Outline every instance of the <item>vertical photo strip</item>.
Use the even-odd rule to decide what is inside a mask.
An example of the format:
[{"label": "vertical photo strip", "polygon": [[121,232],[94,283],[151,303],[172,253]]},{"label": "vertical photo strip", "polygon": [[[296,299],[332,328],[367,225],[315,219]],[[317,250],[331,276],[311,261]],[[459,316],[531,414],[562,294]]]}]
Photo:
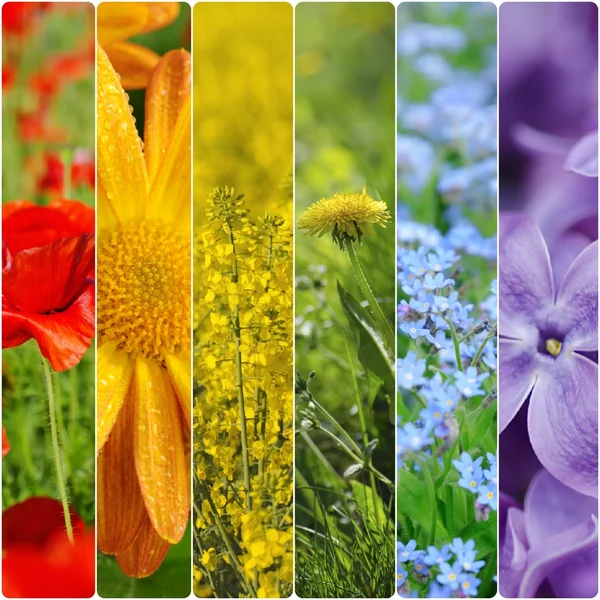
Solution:
[{"label": "vertical photo strip", "polygon": [[395,12],[392,3],[306,3],[296,6],[296,167],[295,356],[295,490],[295,592],[301,598],[388,598],[394,594],[395,544],[394,501],[395,460],[394,455],[395,303],[394,240],[395,188]]},{"label": "vertical photo strip", "polygon": [[508,598],[592,598],[598,593],[598,58],[598,6],[590,2],[545,2],[537,3],[504,3],[499,10],[499,179],[500,223],[499,250],[499,374],[500,556],[499,586],[501,595]]},{"label": "vertical photo strip", "polygon": [[194,73],[194,145],[193,428],[193,566],[194,594],[199,597],[280,598],[292,595],[293,551],[293,227],[293,12],[292,5],[280,2],[201,3],[194,5],[193,51]]},{"label": "vertical photo strip", "polygon": [[493,597],[496,592],[497,543],[497,301],[496,297],[497,203],[497,113],[496,6],[490,3],[416,3],[401,3],[398,10],[398,126],[397,289],[398,293],[397,416],[397,591],[402,597]]},{"label": "vertical photo strip", "polygon": [[191,591],[190,475],[191,431],[191,100],[190,7],[187,3],[103,2],[97,8],[97,175],[98,179],[97,322],[97,476],[98,594],[102,597],[188,597]]},{"label": "vertical photo strip", "polygon": [[34,2],[9,2],[2,5],[2,455],[2,593],[9,598],[46,597],[92,597],[95,590],[95,480],[94,417],[95,258],[94,61],[95,52],[94,7],[88,3]]}]

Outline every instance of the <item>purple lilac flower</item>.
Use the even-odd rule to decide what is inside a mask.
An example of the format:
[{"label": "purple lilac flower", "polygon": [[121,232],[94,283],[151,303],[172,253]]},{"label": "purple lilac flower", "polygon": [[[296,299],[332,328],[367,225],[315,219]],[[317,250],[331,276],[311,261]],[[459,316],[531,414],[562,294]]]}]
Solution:
[{"label": "purple lilac flower", "polygon": [[565,164],[565,169],[584,176],[591,177],[598,177],[598,131],[596,130],[583,136],[572,148],[567,156]]},{"label": "purple lilac flower", "polygon": [[543,469],[534,477],[526,495],[523,509],[511,497],[503,496],[500,526],[500,594],[505,597],[538,597],[544,582],[548,582],[555,596],[561,598],[593,598],[598,592],[598,549],[597,500],[581,494],[566,486]]},{"label": "purple lilac flower", "polygon": [[501,372],[499,414],[500,431],[504,430],[529,396],[528,427],[531,443],[539,459],[549,472],[565,484],[582,493],[597,496],[598,445],[597,441],[598,387],[598,366],[586,355],[598,351],[598,271],[597,242],[590,244],[575,260],[561,282],[559,289],[555,291],[548,251],[538,227],[529,217],[518,213],[503,213],[500,219],[500,350]]}]

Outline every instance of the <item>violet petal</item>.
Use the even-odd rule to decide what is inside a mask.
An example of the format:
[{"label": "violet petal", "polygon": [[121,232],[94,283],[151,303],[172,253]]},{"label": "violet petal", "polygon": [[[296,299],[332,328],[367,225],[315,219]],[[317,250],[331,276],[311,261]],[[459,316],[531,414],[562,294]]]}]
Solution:
[{"label": "violet petal", "polygon": [[551,474],[564,484],[583,494],[598,497],[598,447],[597,443],[598,403],[598,365],[587,358],[565,350],[555,360],[547,359],[544,370],[540,372],[532,393],[528,414],[528,427],[531,443],[540,461]]},{"label": "violet petal", "polygon": [[529,343],[518,340],[514,340],[499,338],[499,366],[500,380],[499,389],[502,399],[498,407],[498,422],[499,432],[503,431],[513,419],[533,388],[536,378],[536,363],[535,359],[536,349]]},{"label": "violet petal", "polygon": [[500,594],[506,598],[513,598],[518,597],[519,586],[527,567],[527,557],[528,547],[524,523],[524,512],[518,508],[510,507],[507,512],[504,540],[500,551],[499,570],[499,582]]},{"label": "violet petal", "polygon": [[523,213],[500,213],[500,233],[499,256],[500,273],[499,282],[500,335],[514,337],[518,330],[531,324],[539,311],[554,303],[554,291],[551,266],[547,248],[539,228],[531,218]]},{"label": "violet petal", "polygon": [[598,177],[598,131],[593,131],[582,137],[573,147],[568,154],[565,163],[565,169],[584,176],[591,177]]},{"label": "violet petal", "polygon": [[573,262],[564,277],[557,296],[556,307],[570,323],[568,336],[565,341],[570,349],[585,351],[594,351],[598,349],[598,241],[591,244],[581,252]]},{"label": "violet petal", "polygon": [[597,587],[597,562],[591,564],[591,559],[597,555],[597,524],[596,520],[597,502],[594,498],[580,494],[560,482],[546,471],[542,470],[533,478],[525,500],[525,528],[528,542],[531,548],[528,560],[529,568],[522,584],[528,588],[520,591],[532,597],[543,579],[548,576],[557,597],[589,597],[594,595]]}]

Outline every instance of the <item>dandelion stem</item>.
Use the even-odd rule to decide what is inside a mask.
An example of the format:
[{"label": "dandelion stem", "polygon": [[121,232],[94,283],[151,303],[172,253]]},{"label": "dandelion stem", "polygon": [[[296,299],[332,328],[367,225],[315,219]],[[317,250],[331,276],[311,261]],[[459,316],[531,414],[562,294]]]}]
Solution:
[{"label": "dandelion stem", "polygon": [[[362,404],[362,400],[359,389],[353,362],[351,357],[347,339],[345,339],[347,357],[352,377],[355,395],[355,399],[357,406],[364,447],[366,449],[369,444],[369,438],[366,421]],[[373,507],[377,507],[377,502],[378,496],[376,487],[375,476],[372,470],[369,470],[369,478],[373,503]],[[375,510],[376,521],[379,526],[381,525],[379,511]],[[370,458],[366,457],[369,464],[372,462]]]},{"label": "dandelion stem", "polygon": [[50,421],[53,451],[58,483],[60,496],[62,504],[65,522],[67,537],[72,544],[74,542],[70,513],[64,476],[58,434],[58,430],[56,418],[56,405],[50,365],[46,359],[42,357],[42,362],[48,398]]},{"label": "dandelion stem", "polygon": [[390,324],[383,312],[373,293],[366,277],[361,267],[352,241],[346,239],[346,247],[348,252],[355,276],[363,293],[370,307],[376,321],[386,342],[389,351],[394,351],[395,338],[394,333]]}]

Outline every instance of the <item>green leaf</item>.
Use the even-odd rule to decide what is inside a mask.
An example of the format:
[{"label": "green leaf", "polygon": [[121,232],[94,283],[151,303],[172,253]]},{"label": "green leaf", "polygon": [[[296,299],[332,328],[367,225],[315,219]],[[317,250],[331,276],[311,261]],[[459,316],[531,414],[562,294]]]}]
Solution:
[{"label": "green leaf", "polygon": [[475,542],[475,548],[479,551],[478,558],[486,556],[495,550],[497,546],[497,513],[493,511],[489,513],[489,519],[486,521],[473,521],[468,526],[461,530],[459,536],[464,540],[473,539]]},{"label": "green leaf", "polygon": [[394,366],[395,358],[388,351],[384,340],[367,311],[362,306],[350,293],[345,291],[338,280],[338,292],[342,306],[352,328],[358,336],[358,357],[363,367],[384,382],[390,396],[394,387],[395,370]]},{"label": "green leaf", "polygon": [[391,524],[389,514],[381,498],[376,490],[356,480],[350,482],[353,493],[353,500],[360,511],[367,527],[372,534],[383,542],[384,541],[385,533]]},{"label": "green leaf", "polygon": [[483,439],[494,422],[496,415],[496,402],[493,403],[481,411],[476,415],[474,424],[471,429],[470,442],[472,448],[478,445]]},{"label": "green leaf", "polygon": [[[422,528],[431,534],[432,522],[432,515],[429,508],[430,504],[429,497],[428,486],[409,471],[401,470],[399,474],[398,491],[398,500],[399,510],[405,515],[417,522]],[[444,526],[439,517],[436,524],[436,538],[444,541],[448,541],[448,535]],[[437,511],[437,501],[435,510],[441,515],[444,511]]]},{"label": "green leaf", "polygon": [[140,579],[129,578],[123,574],[115,558],[98,553],[98,568],[97,575],[99,596],[106,598],[186,598],[190,595],[191,567],[191,550],[190,527],[189,524],[186,533],[179,543],[171,547],[164,561],[155,573],[146,578]]}]

